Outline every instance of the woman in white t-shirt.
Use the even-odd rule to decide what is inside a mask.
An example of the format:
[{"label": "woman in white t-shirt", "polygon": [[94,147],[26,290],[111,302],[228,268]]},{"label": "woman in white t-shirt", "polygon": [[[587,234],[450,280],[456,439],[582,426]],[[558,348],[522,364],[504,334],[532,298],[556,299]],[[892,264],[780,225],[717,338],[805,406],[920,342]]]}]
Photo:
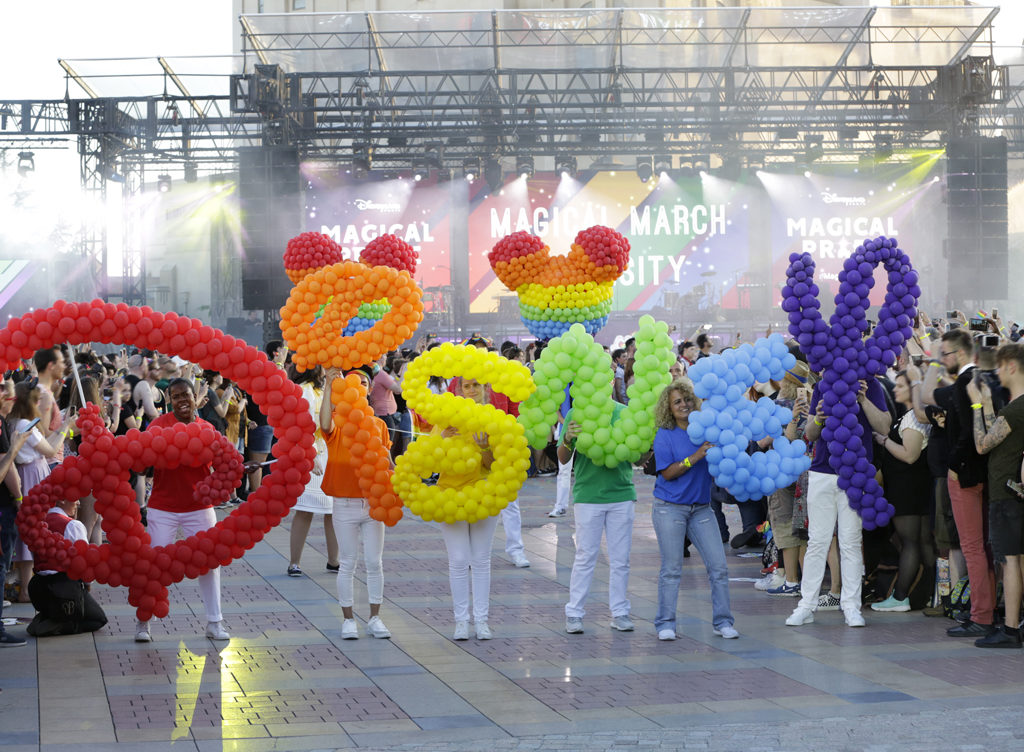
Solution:
[{"label": "woman in white t-shirt", "polygon": [[[57,430],[45,436],[39,429],[41,422],[32,428],[25,443],[16,455],[15,461],[21,484],[22,495],[27,496],[30,490],[50,473],[48,458],[56,457],[74,417],[69,415]],[[31,422],[40,417],[39,403],[40,391],[27,382],[21,382],[15,385],[15,400],[9,416],[9,422],[14,428],[14,433],[25,433]],[[32,575],[31,571],[33,559],[31,551],[19,540],[15,552],[21,584],[20,602],[28,602],[28,585]]]}]

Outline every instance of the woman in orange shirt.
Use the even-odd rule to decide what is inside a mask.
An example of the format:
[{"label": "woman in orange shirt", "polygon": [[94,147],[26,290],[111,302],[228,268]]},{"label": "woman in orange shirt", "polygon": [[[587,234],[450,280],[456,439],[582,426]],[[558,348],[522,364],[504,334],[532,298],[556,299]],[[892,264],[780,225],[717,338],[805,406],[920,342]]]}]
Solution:
[{"label": "woman in orange shirt", "polygon": [[[390,638],[391,634],[380,618],[379,613],[383,597],[382,555],[384,538],[384,523],[370,518],[368,501],[362,497],[357,475],[342,444],[344,438],[339,426],[335,425],[332,387],[335,379],[343,376],[339,369],[327,369],[325,373],[325,387],[319,414],[319,423],[327,445],[327,463],[321,488],[329,496],[333,497],[332,517],[339,548],[339,569],[337,579],[338,598],[343,611],[342,639],[358,639],[359,633],[353,610],[354,574],[360,539],[362,539],[370,617],[366,624],[367,635],[377,638]],[[364,367],[345,372],[344,376],[357,374],[365,392],[370,391],[371,369]],[[391,442],[387,425],[378,418],[374,420],[382,443],[390,450]]]}]

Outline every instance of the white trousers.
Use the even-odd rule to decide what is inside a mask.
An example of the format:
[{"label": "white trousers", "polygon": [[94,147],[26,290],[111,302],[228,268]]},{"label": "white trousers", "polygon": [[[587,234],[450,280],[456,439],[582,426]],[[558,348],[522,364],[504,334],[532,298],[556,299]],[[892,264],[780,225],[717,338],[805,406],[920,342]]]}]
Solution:
[{"label": "white trousers", "polygon": [[862,522],[860,516],[850,506],[845,492],[839,488],[837,475],[809,472],[807,499],[809,541],[804,559],[801,587],[802,597],[799,606],[812,611],[816,609],[828,554],[834,530],[838,527],[838,541],[842,580],[841,607],[844,611],[861,609],[862,581],[864,567],[862,549]]},{"label": "white trousers", "polygon": [[[186,538],[215,526],[217,522],[215,511],[209,508],[189,512],[177,513],[149,508],[147,514],[147,530],[150,535],[152,547],[169,545],[175,541],[178,531]],[[217,622],[222,621],[220,579],[220,567],[215,567],[197,578],[208,622]]]},{"label": "white trousers", "polygon": [[524,554],[524,546],[522,537],[521,514],[518,498],[501,511],[500,518],[504,529],[505,539],[505,551],[510,557],[519,554]]},{"label": "white trousers", "polygon": [[354,574],[361,540],[362,542],[369,604],[381,604],[383,599],[383,580],[382,557],[385,529],[385,524],[370,517],[368,503],[362,498],[334,498],[333,500],[332,520],[339,547],[339,570],[337,578],[337,589],[339,604],[343,607],[352,607],[354,602]]},{"label": "white trousers", "polygon": [[455,622],[469,621],[470,579],[470,569],[472,574],[473,617],[476,623],[487,621],[489,609],[490,571],[493,539],[498,520],[494,515],[470,524],[464,521],[440,525],[448,554],[450,583],[453,599]]},{"label": "white trousers", "polygon": [[552,512],[567,511],[570,500],[571,483],[573,463],[573,458],[571,457],[567,463],[558,462],[558,472],[556,480],[556,496],[555,505]]},{"label": "white trousers", "polygon": [[635,511],[635,501],[601,504],[573,503],[576,551],[570,581],[570,597],[565,609],[566,616],[582,618],[585,614],[584,606],[590,587],[596,562],[600,552],[602,535],[606,536],[609,565],[609,606],[613,617],[628,615],[630,611],[630,603],[627,597],[632,530]]}]

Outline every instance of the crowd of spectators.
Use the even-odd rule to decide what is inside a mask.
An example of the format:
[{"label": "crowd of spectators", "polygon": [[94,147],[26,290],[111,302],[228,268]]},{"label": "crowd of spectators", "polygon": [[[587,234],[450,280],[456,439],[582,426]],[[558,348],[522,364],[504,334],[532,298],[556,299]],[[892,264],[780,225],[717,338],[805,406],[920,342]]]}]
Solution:
[{"label": "crowd of spectators", "polygon": [[[704,325],[678,344],[671,379],[657,407],[658,431],[646,471],[655,476],[652,516],[662,558],[655,632],[660,640],[675,640],[676,598],[681,570],[692,540],[708,572],[715,632],[728,639],[739,636],[730,609],[725,548],[761,550],[765,577],[754,586],[768,596],[799,599],[787,625],[812,623],[816,610],[842,610],[849,627],[864,627],[863,604],[875,611],[923,610],[926,615],[953,617],[950,637],[972,637],[980,647],[1021,647],[1020,619],[1024,533],[1021,460],[1024,449],[1024,353],[1019,328],[995,317],[971,320],[956,312],[940,320],[920,314],[905,351],[888,374],[861,382],[858,402],[868,450],[895,514],[890,525],[866,533],[829,463],[829,447],[819,439],[825,415],[817,380],[794,342],[791,347],[799,362],[779,381],[755,384],[746,398],[768,397],[794,412],[785,436],[806,439],[812,467],[798,482],[763,499],[738,502],[712,481],[705,456],[708,446],[693,445],[686,432],[688,416],[701,406],[685,373],[698,360],[739,344],[739,337],[722,342]],[[73,626],[51,624],[53,588],[32,587],[33,573],[52,579],[55,572],[18,541],[14,516],[23,496],[79,444],[72,423],[83,401],[99,406],[105,424],[115,435],[172,421],[207,420],[247,458],[244,485],[219,507],[241,503],[266,473],[274,436],[262,412],[244,392],[221,375],[151,351],[99,353],[55,347],[39,351],[18,370],[5,374],[0,412],[0,570],[11,598],[36,604],[41,635],[100,628],[104,621],[87,600]],[[609,605],[612,629],[632,630],[627,588],[636,491],[631,466],[597,467],[573,448],[579,431],[568,392],[546,448],[533,451],[530,476],[558,475],[550,518],[566,516],[572,502],[577,547],[566,610],[566,632],[580,633],[596,557],[605,538],[610,562]],[[313,476],[292,517],[288,575],[302,577],[301,555],[316,516],[323,522],[329,572],[338,572],[345,638],[358,638],[350,584],[361,543],[369,579],[379,582],[384,537],[352,483],[331,475],[331,382],[343,373],[291,369],[286,348],[275,340],[264,351],[302,387],[319,431]],[[490,639],[487,605],[493,520],[466,526],[443,525],[454,604],[455,640],[469,637],[470,591],[477,638]],[[407,364],[441,340],[429,334],[360,372],[393,460],[418,436],[436,430],[406,406],[401,387]],[[54,508],[46,523],[70,540],[103,541],[102,522],[90,497],[68,507]],[[613,401],[624,407],[634,378],[636,342],[631,337],[609,351]],[[434,376],[428,386],[437,394],[449,391],[517,415],[519,407],[481,383]],[[494,343],[475,334],[464,343],[492,350],[531,368],[544,351],[544,341]],[[516,566],[527,567],[517,502],[502,514],[509,557]],[[219,585],[203,586],[210,638],[227,639],[219,615]],[[152,527],[152,501],[153,471],[131,477],[144,520]],[[380,618],[381,587],[372,588],[367,634],[390,637]],[[738,505],[742,528],[730,537],[722,505]],[[448,488],[473,481],[442,474],[423,481]],[[25,644],[0,626],[0,645]],[[195,414],[175,408],[175,400],[194,401]],[[140,623],[136,639],[150,640],[147,625]],[[487,458],[487,436],[474,437]],[[202,512],[203,525],[213,524],[213,510]],[[1003,582],[1002,602],[997,602],[996,578]],[[768,448],[763,441],[751,443],[750,451]]]}]

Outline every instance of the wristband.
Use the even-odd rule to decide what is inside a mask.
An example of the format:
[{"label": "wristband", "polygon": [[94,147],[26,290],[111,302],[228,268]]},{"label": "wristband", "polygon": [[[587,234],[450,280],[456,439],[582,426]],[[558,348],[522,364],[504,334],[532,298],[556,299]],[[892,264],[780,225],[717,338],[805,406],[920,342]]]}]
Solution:
[{"label": "wristband", "polygon": [[14,500],[18,502],[24,501],[23,500],[23,496],[17,496],[19,497],[14,497]]},{"label": "wristband", "polygon": [[815,416],[814,423],[819,426],[823,426],[825,424],[821,421],[816,417]]},{"label": "wristband", "polygon": [[683,461],[683,465],[688,469],[692,469],[692,465],[689,457],[686,457]]},{"label": "wristband", "polygon": [[983,405],[980,403],[975,403],[971,405],[971,408],[975,410],[983,409]]}]

